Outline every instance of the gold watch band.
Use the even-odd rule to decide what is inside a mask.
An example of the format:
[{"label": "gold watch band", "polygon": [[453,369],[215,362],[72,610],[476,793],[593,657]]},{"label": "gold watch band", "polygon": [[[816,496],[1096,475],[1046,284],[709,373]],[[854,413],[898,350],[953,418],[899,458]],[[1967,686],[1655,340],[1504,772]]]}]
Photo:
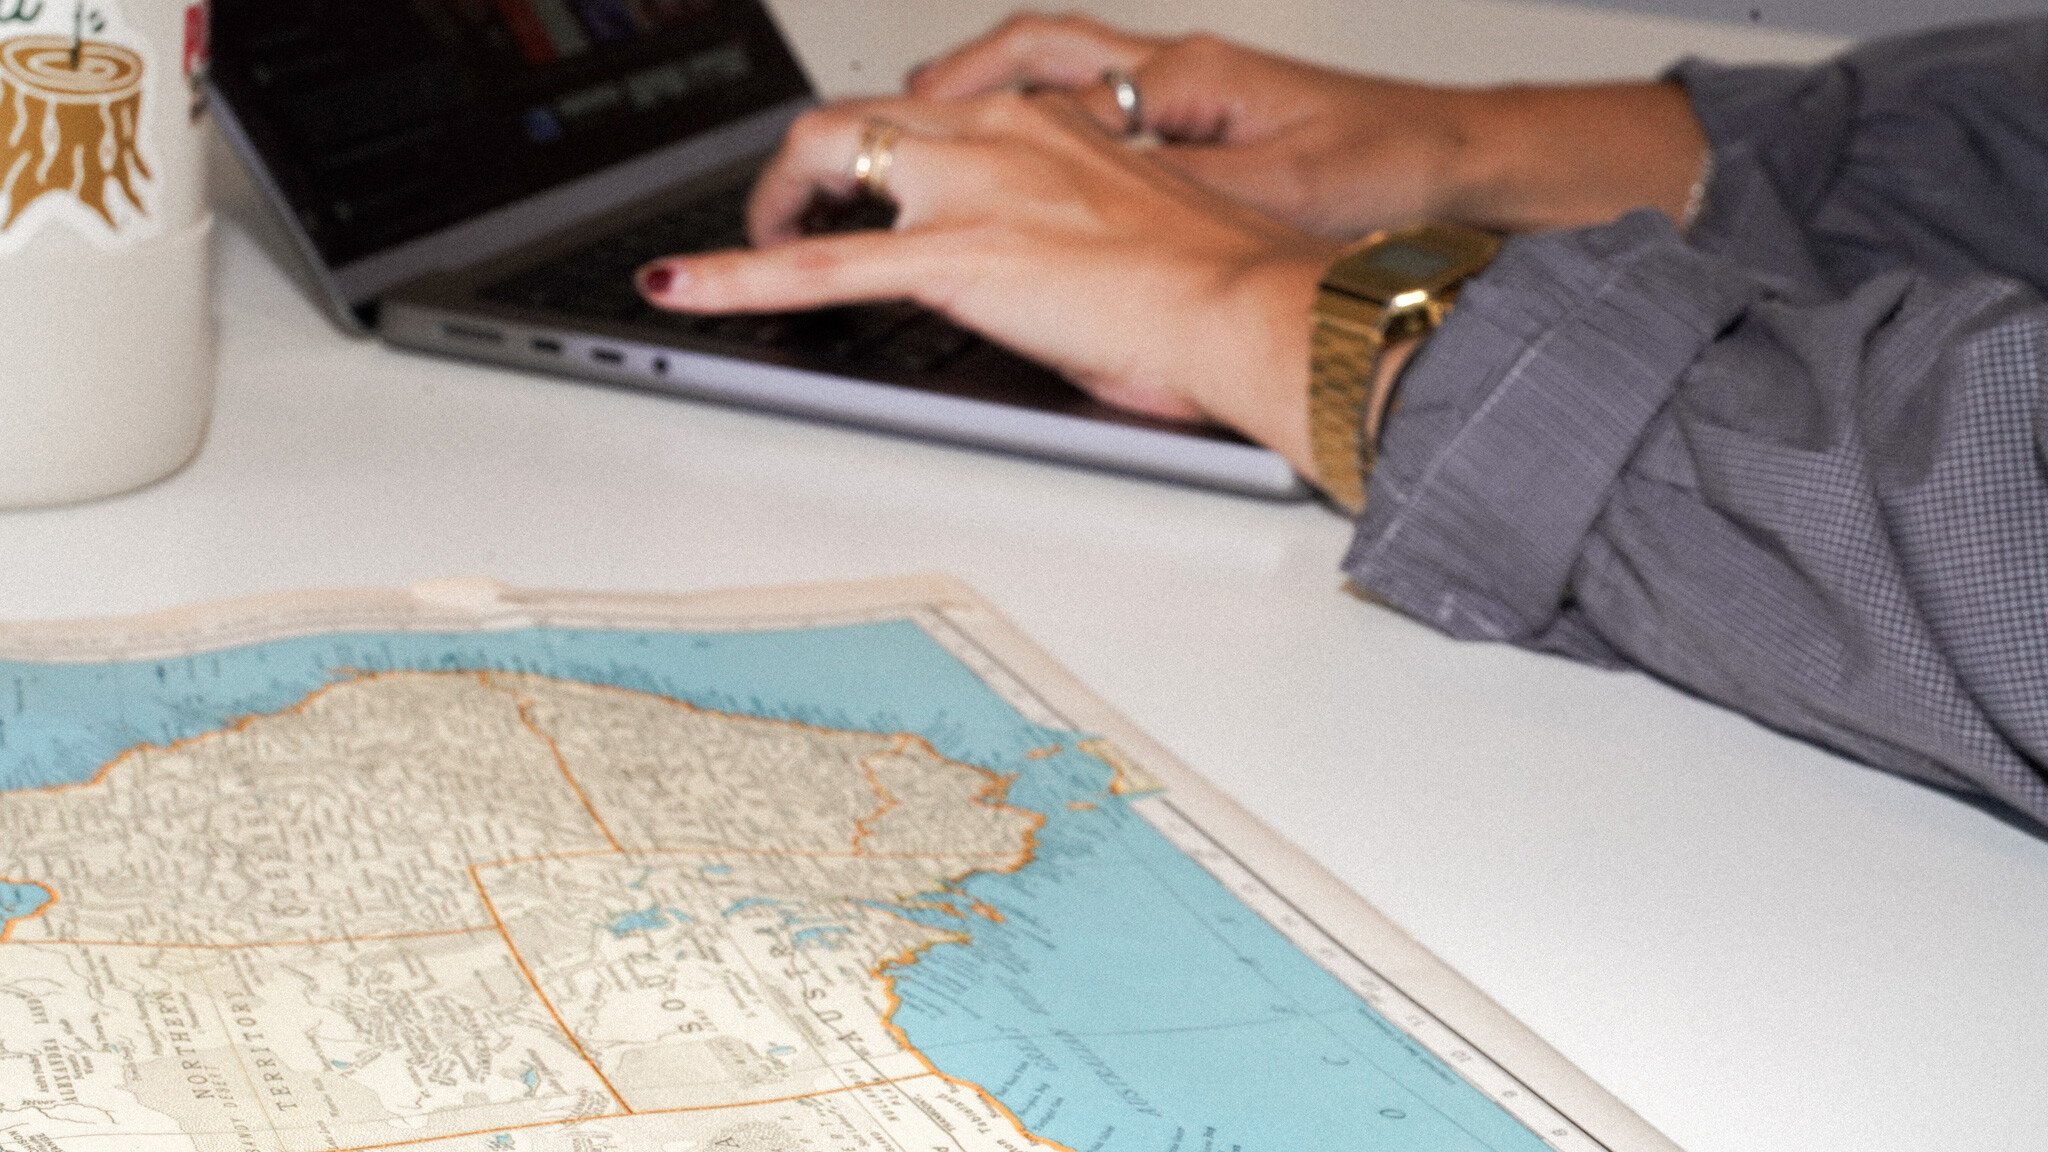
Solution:
[{"label": "gold watch band", "polygon": [[1364,510],[1367,486],[1376,463],[1380,430],[1393,402],[1396,380],[1381,371],[1384,355],[1392,342],[1428,332],[1440,324],[1464,281],[1484,269],[1500,249],[1498,235],[1456,225],[1428,224],[1376,235],[1347,250],[1327,273],[1318,295],[1312,338],[1309,425],[1314,481],[1338,506],[1355,515]]},{"label": "gold watch band", "polygon": [[1310,441],[1318,486],[1340,507],[1354,515],[1363,511],[1369,474],[1376,454],[1376,420],[1372,420],[1381,362],[1387,344],[1384,309],[1363,300],[1325,301],[1317,310],[1311,353]]}]

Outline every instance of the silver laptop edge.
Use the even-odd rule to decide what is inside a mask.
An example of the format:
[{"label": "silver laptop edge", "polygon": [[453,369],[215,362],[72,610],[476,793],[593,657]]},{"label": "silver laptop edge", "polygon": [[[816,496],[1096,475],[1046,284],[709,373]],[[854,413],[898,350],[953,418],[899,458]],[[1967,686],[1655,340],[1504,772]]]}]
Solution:
[{"label": "silver laptop edge", "polygon": [[542,325],[523,324],[398,300],[384,306],[379,333],[394,345],[425,351],[789,414],[1255,496],[1293,499],[1306,494],[1304,485],[1281,456],[1252,445],[1003,404]]}]

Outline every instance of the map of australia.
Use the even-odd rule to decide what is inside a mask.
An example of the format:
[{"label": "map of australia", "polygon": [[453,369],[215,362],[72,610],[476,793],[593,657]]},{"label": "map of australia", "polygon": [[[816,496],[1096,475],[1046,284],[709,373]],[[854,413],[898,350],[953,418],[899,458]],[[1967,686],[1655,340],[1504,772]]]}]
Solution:
[{"label": "map of australia", "polygon": [[123,1149],[372,1149],[462,1137],[526,1136],[521,1147],[592,1147],[627,1134],[652,1148],[1045,1148],[983,1090],[940,1074],[895,1027],[891,968],[954,936],[892,911],[977,873],[1027,865],[1038,820],[1003,803],[1004,780],[940,756],[922,741],[708,712],[650,695],[525,675],[400,672],[365,676],[318,691],[299,706],[166,748],[137,748],[76,789],[0,794],[0,865],[19,906],[0,963],[0,1105],[34,1110],[39,1134],[61,1147],[119,1134]]},{"label": "map of australia", "polygon": [[709,598],[327,593],[95,625],[0,625],[0,1152],[1210,1152],[1610,1152],[1421,998],[1460,985],[1307,867],[955,585],[910,584]]}]

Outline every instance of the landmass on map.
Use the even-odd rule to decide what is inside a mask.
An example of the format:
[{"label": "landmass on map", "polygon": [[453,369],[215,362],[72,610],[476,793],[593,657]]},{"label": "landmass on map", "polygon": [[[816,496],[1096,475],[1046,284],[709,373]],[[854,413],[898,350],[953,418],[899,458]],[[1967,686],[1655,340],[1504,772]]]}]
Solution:
[{"label": "landmass on map", "polygon": [[663,697],[530,675],[407,672],[356,676],[316,692],[295,707],[169,747],[137,747],[85,784],[0,796],[0,1148],[223,1152],[420,1147],[997,1150],[1047,1149],[983,1088],[944,1076],[896,1027],[892,969],[960,936],[900,914],[978,872],[1016,871],[1031,861],[1041,817],[1004,804],[1006,780],[942,756],[922,740],[705,711]]}]

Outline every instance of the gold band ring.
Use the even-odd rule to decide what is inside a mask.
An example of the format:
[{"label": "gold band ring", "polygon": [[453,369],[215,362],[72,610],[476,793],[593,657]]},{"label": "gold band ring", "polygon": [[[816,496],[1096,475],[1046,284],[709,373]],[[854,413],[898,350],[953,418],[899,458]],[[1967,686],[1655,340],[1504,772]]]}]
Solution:
[{"label": "gold band ring", "polygon": [[859,148],[851,170],[854,180],[861,192],[876,198],[888,198],[890,177],[895,161],[895,150],[902,134],[901,126],[884,119],[871,119],[863,125]]}]

